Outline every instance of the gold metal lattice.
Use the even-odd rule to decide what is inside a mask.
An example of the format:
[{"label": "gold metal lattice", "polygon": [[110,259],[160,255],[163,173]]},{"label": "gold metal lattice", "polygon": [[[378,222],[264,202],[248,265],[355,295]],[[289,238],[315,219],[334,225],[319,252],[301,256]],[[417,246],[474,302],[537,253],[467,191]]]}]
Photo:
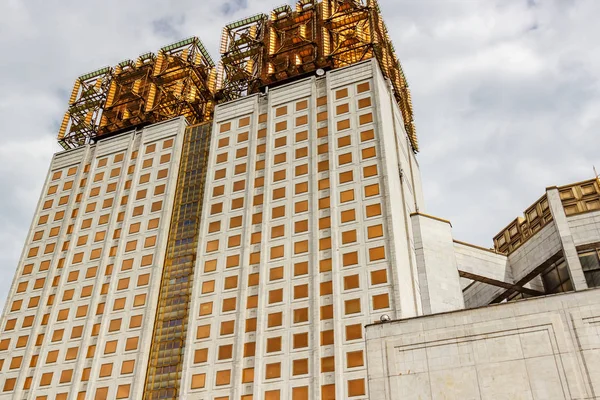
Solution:
[{"label": "gold metal lattice", "polygon": [[196,255],[200,224],[212,123],[209,122],[187,128],[184,141],[175,197],[175,202],[172,216],[165,260],[163,269],[156,317],[146,379],[144,400],[178,399],[183,363],[183,358]]},{"label": "gold metal lattice", "polygon": [[227,25],[224,29],[221,44],[222,57],[217,80],[218,100],[231,100],[244,95],[258,92],[261,87],[289,80],[312,72],[319,68],[329,69],[347,66],[367,59],[376,58],[384,75],[389,79],[394,89],[394,95],[403,116],[405,128],[415,151],[419,151],[411,97],[405,76],[396,54],[376,0],[368,0],[364,3],[356,0],[300,0],[293,9],[288,4],[272,10],[269,18],[262,14]]},{"label": "gold metal lattice", "polygon": [[135,62],[130,60],[119,63],[115,68],[107,67],[81,77],[76,81],[70,100],[70,105],[59,130],[58,141],[65,149],[74,148],[91,142],[100,136],[118,132],[137,126],[159,122],[184,115],[189,123],[194,124],[209,120],[212,116],[217,71],[211,58],[199,39],[193,37],[159,49],[157,54],[147,53],[139,57]]},{"label": "gold metal lattice", "polygon": [[113,69],[108,66],[99,70],[80,76],[75,82],[69,102],[69,106],[59,130],[58,139],[60,145],[66,149],[78,147],[89,143],[92,137],[94,137],[98,129],[102,112],[112,79]]}]

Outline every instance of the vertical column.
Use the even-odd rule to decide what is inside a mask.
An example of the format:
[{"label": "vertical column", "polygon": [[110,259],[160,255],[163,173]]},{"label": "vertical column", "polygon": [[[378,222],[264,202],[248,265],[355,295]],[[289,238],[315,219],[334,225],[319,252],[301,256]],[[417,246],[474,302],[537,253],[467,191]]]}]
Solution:
[{"label": "vertical column", "polygon": [[582,268],[568,223],[566,215],[561,201],[558,189],[556,187],[547,189],[547,196],[551,212],[555,222],[560,238],[564,256],[569,272],[574,290],[582,290],[588,288],[587,283]]},{"label": "vertical column", "polygon": [[177,399],[178,395],[183,365],[183,358],[193,280],[206,171],[206,166],[212,123],[210,122],[186,130],[175,196],[175,204],[173,210],[160,290],[152,343],[148,365],[144,398],[148,399],[167,398]]},{"label": "vertical column", "polygon": [[464,302],[454,249],[451,226],[448,221],[420,214],[411,214],[413,228],[414,240],[417,256],[417,266],[418,270],[421,300],[424,314],[432,314],[456,310],[464,308]]}]

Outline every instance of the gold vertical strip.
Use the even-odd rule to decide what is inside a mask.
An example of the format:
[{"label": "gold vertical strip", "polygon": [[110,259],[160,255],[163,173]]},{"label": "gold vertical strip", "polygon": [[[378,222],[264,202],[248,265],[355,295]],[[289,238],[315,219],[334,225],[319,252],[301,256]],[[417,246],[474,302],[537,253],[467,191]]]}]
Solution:
[{"label": "gold vertical strip", "polygon": [[183,359],[192,289],[197,248],[211,132],[212,121],[186,128],[176,189],[175,200],[160,287],[158,303],[145,385],[144,400],[171,399],[178,399],[183,365]]}]

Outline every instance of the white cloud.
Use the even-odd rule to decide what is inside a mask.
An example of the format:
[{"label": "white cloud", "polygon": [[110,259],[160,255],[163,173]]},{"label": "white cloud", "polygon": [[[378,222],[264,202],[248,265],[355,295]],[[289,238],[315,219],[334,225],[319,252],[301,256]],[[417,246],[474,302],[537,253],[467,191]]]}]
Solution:
[{"label": "white cloud", "polygon": [[[423,173],[427,212],[452,220],[455,237],[489,247],[493,236],[541,195],[546,186],[592,178],[592,163],[599,167],[600,95],[599,2],[594,0],[379,0],[387,24],[411,86],[422,152],[418,155]],[[216,60],[221,28],[228,22],[260,12],[267,13],[282,0],[229,0],[208,8],[205,2],[186,0],[167,2],[157,0],[105,1],[0,0],[0,185],[4,189],[0,204],[0,272],[5,276],[0,282],[0,299],[5,299],[51,156],[58,148],[53,141],[75,78],[82,74],[155,49],[192,34],[201,38]]]}]

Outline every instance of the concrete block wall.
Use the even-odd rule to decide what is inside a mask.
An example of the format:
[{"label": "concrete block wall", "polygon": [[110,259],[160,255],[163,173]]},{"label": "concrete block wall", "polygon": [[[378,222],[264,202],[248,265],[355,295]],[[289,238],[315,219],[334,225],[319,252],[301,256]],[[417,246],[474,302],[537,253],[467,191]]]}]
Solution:
[{"label": "concrete block wall", "polygon": [[371,325],[366,327],[367,363],[369,374],[370,400],[419,399],[598,399],[600,394],[600,295],[600,289],[594,289],[529,299],[476,309],[459,311]]}]

